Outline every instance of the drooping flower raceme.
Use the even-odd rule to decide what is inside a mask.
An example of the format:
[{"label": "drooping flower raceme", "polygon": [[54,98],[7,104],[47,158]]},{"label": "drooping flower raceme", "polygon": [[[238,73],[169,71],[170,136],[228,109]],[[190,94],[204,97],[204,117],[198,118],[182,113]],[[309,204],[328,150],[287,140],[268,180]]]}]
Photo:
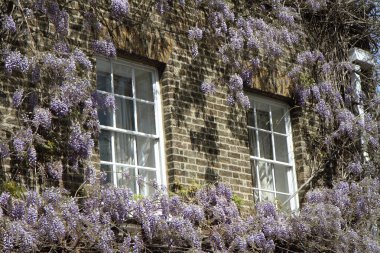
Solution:
[{"label": "drooping flower raceme", "polygon": [[21,88],[14,92],[12,100],[13,107],[17,108],[21,105],[23,97],[24,90]]},{"label": "drooping flower raceme", "polygon": [[206,95],[215,93],[216,89],[215,90],[215,85],[212,83],[207,82],[203,82],[201,85],[201,90],[205,95],[206,93]]},{"label": "drooping flower raceme", "polygon": [[6,71],[10,74],[14,71],[19,71],[23,73],[25,73],[28,71],[29,67],[29,61],[27,57],[22,55],[19,51],[12,51],[6,56],[4,61],[5,63],[5,67]]},{"label": "drooping flower raceme", "polygon": [[111,12],[114,17],[118,19],[121,19],[126,18],[129,12],[129,4],[127,0],[112,0],[111,3]]},{"label": "drooping flower raceme", "polygon": [[201,40],[203,36],[203,32],[202,29],[201,29],[197,27],[192,27],[194,28],[189,29],[188,34],[189,39],[192,40]]},{"label": "drooping flower raceme", "polygon": [[73,53],[75,61],[80,65],[86,70],[91,70],[92,66],[92,64],[91,62],[82,50],[78,49],[75,49],[74,53]]},{"label": "drooping flower raceme", "polygon": [[94,147],[94,142],[89,132],[83,132],[78,124],[76,124],[71,127],[71,133],[69,139],[69,144],[71,148],[72,148],[76,155],[83,158],[88,158],[91,156],[93,147]]},{"label": "drooping flower raceme", "polygon": [[4,19],[3,22],[3,29],[4,29],[10,32],[16,32],[17,28],[16,29],[16,24],[12,17],[12,16],[5,15],[3,19]]},{"label": "drooping flower raceme", "polygon": [[106,57],[111,58],[115,57],[116,55],[116,49],[114,45],[111,41],[97,40],[95,41],[94,41],[92,46],[93,48],[94,53],[100,54]]},{"label": "drooping flower raceme", "polygon": [[54,98],[50,104],[50,110],[55,114],[58,116],[62,117],[67,115],[69,112],[69,108],[67,104],[60,100],[56,98],[55,99]]},{"label": "drooping flower raceme", "polygon": [[51,119],[52,117],[50,111],[46,109],[42,108],[36,108],[34,111],[33,123],[35,127],[41,127],[45,129],[46,129],[50,128],[51,124]]}]

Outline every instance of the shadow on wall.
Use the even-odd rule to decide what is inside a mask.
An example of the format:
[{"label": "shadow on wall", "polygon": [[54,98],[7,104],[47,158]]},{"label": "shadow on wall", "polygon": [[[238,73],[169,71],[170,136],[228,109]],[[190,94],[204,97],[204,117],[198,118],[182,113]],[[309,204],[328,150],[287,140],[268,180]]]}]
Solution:
[{"label": "shadow on wall", "polygon": [[220,177],[217,173],[215,169],[208,167],[206,169],[205,176],[205,180],[207,184],[215,184],[216,182],[221,181],[221,179]]},{"label": "shadow on wall", "polygon": [[[189,127],[186,120],[186,116],[192,113],[193,107],[195,110],[195,116],[198,118],[202,117],[205,118],[206,98],[200,88],[201,84],[210,74],[209,72],[204,69],[208,66],[213,66],[216,64],[209,58],[204,56],[205,54],[200,53],[196,58],[191,60],[190,65],[188,62],[190,57],[190,46],[181,50],[176,57],[176,62],[171,63],[175,66],[173,70],[174,74],[173,76],[174,82],[174,97],[172,114],[177,123],[177,127]],[[177,41],[181,39],[177,37]]]},{"label": "shadow on wall", "polygon": [[246,147],[248,147],[249,146],[248,141],[248,135],[247,124],[246,111],[239,106],[239,107],[235,106],[231,106],[230,108],[229,106],[229,112],[227,118],[227,124],[228,128],[230,131],[233,138],[240,141],[240,143]]},{"label": "shadow on wall", "polygon": [[191,142],[192,150],[196,150],[205,154],[205,158],[213,165],[217,159],[217,158],[220,153],[218,145],[219,138],[218,134],[217,127],[214,116],[206,116],[206,119],[204,119],[205,127],[202,127],[199,131],[195,131],[191,130],[190,133],[190,138]]}]

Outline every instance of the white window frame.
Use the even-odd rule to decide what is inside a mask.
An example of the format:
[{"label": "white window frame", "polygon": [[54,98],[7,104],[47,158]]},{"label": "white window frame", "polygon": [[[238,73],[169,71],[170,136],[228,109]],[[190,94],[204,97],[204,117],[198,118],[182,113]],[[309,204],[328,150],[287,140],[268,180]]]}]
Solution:
[{"label": "white window frame", "polygon": [[[253,117],[256,127],[248,125],[248,119],[247,124],[248,129],[254,130],[257,150],[257,157],[250,152],[250,158],[252,169],[254,197],[256,198],[256,201],[262,201],[262,192],[274,193],[276,199],[277,194],[285,194],[290,197],[285,202],[290,202],[290,211],[294,211],[298,210],[299,206],[298,194],[296,192],[298,188],[297,184],[295,164],[294,159],[293,144],[291,123],[290,114],[290,106],[280,101],[268,98],[258,95],[249,94],[252,109],[247,113],[253,113]],[[287,181],[289,189],[289,193],[282,192],[274,190],[263,189],[260,184],[259,176],[259,167],[257,162],[255,166],[255,161],[269,163],[275,165],[285,166],[291,168],[287,173]],[[258,135],[259,131],[271,134],[271,140],[273,160],[261,157],[260,158],[259,137]],[[270,130],[262,129],[258,127],[256,109],[256,102],[269,106]],[[286,137],[288,153],[288,162],[276,161],[276,150],[274,138],[274,134]],[[284,115],[285,127],[285,133],[275,132],[273,128],[272,106],[281,107],[285,113]],[[272,168],[273,186],[276,187],[276,179],[274,171],[276,168]],[[259,193],[256,196],[255,192]]]},{"label": "white window frame", "polygon": [[[133,98],[127,96],[126,98],[133,101],[134,127],[135,131],[118,128],[116,126],[116,113],[113,113],[113,126],[100,125],[100,129],[109,131],[112,133],[111,138],[111,148],[112,162],[99,160],[101,165],[108,165],[112,167],[112,179],[114,186],[119,187],[124,185],[117,185],[117,173],[116,166],[133,167],[136,177],[140,168],[147,171],[155,171],[158,185],[166,186],[166,161],[164,153],[164,134],[162,112],[162,105],[158,73],[156,68],[126,60],[118,59],[108,59],[97,55],[96,60],[110,63],[111,88],[111,92],[107,92],[99,90],[96,92],[103,94],[110,94],[115,95],[114,91],[113,64],[115,63],[132,69],[132,86]],[[139,166],[137,159],[137,143],[135,138],[133,142],[134,151],[134,164],[117,163],[115,156],[115,139],[114,134],[115,132],[127,134],[137,137],[138,136],[151,138],[155,140],[154,148],[155,162],[155,168]],[[137,130],[137,112],[136,101],[154,105],[155,123],[156,134],[150,134],[139,132]],[[135,69],[143,70],[152,73],[153,97],[154,101],[153,102],[137,98],[136,99],[135,76]],[[141,194],[146,195],[146,192],[142,192],[138,183],[136,183],[136,190],[135,194]],[[124,97],[126,96],[118,95],[120,97]]]}]

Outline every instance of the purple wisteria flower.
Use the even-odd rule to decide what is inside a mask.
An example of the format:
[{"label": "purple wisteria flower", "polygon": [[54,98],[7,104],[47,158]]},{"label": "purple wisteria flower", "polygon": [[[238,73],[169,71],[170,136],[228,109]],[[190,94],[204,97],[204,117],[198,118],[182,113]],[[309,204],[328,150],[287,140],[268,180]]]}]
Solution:
[{"label": "purple wisteria flower", "polygon": [[274,204],[270,202],[258,202],[260,203],[256,204],[257,213],[262,217],[277,217],[277,213],[276,208]]},{"label": "purple wisteria flower", "polygon": [[201,85],[201,90],[204,94],[209,95],[211,95],[215,93],[216,91],[215,85],[212,83],[207,82],[203,82]]},{"label": "purple wisteria flower", "polygon": [[379,138],[374,136],[369,136],[368,138],[368,142],[371,146],[373,149],[377,149],[380,145],[379,140]]},{"label": "purple wisteria flower", "polygon": [[3,24],[3,29],[7,31],[12,32],[14,33],[17,30],[15,21],[14,21],[12,16],[5,15],[4,17]]},{"label": "purple wisteria flower", "polygon": [[[95,92],[91,95],[91,107],[94,106],[95,106],[99,108],[103,108],[115,110],[116,106],[115,103],[115,99],[114,95],[110,94],[106,94],[99,92]],[[89,105],[90,107],[90,104],[88,104]],[[90,102],[89,100],[88,102]]]},{"label": "purple wisteria flower", "polygon": [[32,144],[28,149],[27,152],[28,161],[30,165],[35,166],[37,161],[37,154],[36,150]]},{"label": "purple wisteria flower", "polygon": [[328,82],[323,82],[319,84],[319,89],[322,94],[326,96],[331,96],[332,92],[333,94],[333,89],[331,84]]},{"label": "purple wisteria flower", "polygon": [[35,226],[38,220],[38,211],[36,207],[35,206],[31,206],[27,208],[26,213],[26,219],[27,223],[33,226],[34,224]]},{"label": "purple wisteria flower", "polygon": [[84,26],[86,30],[90,30],[91,28],[96,32],[100,31],[102,27],[102,25],[98,20],[95,14],[91,12],[86,12],[84,15]]},{"label": "purple wisteria flower", "polygon": [[198,49],[198,45],[197,44],[193,44],[191,47],[191,54],[193,58],[197,57],[199,53]]},{"label": "purple wisteria flower", "polygon": [[76,80],[69,80],[68,82],[64,82],[60,87],[60,95],[62,102],[66,104],[70,110],[71,106],[72,107],[77,105],[89,98],[89,90],[91,83],[86,79],[82,79]]},{"label": "purple wisteria flower", "polygon": [[57,42],[54,46],[54,49],[56,53],[62,53],[66,54],[70,53],[70,48],[67,43],[63,41],[61,41]]},{"label": "purple wisteria flower", "polygon": [[328,74],[331,73],[332,68],[331,64],[332,66],[332,64],[328,62],[329,63],[324,63],[321,68],[322,69],[322,73],[324,74]]},{"label": "purple wisteria flower", "polygon": [[22,88],[17,90],[16,90],[13,95],[12,99],[12,103],[13,107],[17,108],[21,105],[23,97],[24,90]]},{"label": "purple wisteria flower", "polygon": [[107,108],[111,108],[109,109],[115,110],[115,96],[108,94],[107,94],[104,99],[104,106]]},{"label": "purple wisteria flower", "polygon": [[230,48],[234,50],[240,50],[244,45],[244,38],[243,38],[241,30],[234,29],[230,29],[229,32],[229,40]]},{"label": "purple wisteria flower", "polygon": [[357,129],[355,126],[356,119],[354,114],[350,111],[346,109],[342,109],[344,110],[340,110],[337,115],[336,118],[339,124],[338,132],[339,132],[342,134],[347,134],[348,137],[352,139],[354,138],[357,133],[356,131]]},{"label": "purple wisteria flower", "polygon": [[63,167],[62,162],[60,161],[54,161],[56,162],[48,163],[46,166],[46,170],[49,176],[55,180],[59,180],[62,179]]},{"label": "purple wisteria flower", "polygon": [[316,101],[320,101],[321,97],[320,90],[318,86],[316,85],[315,85],[311,87],[311,91],[313,96]]},{"label": "purple wisteria flower", "polygon": [[72,149],[75,153],[81,157],[85,158],[89,158],[91,156],[93,147],[94,147],[94,142],[89,132],[82,132],[81,128],[80,128],[79,124],[75,124],[75,125],[71,127],[71,133],[69,139],[69,144]]},{"label": "purple wisteria flower", "polygon": [[91,62],[82,50],[78,49],[75,49],[73,55],[76,62],[80,65],[86,70],[88,70],[92,69],[92,64]]},{"label": "purple wisteria flower", "polygon": [[127,17],[129,12],[129,4],[127,0],[112,0],[111,3],[111,12],[114,17],[118,19],[122,19]]},{"label": "purple wisteria flower", "polygon": [[231,94],[228,94],[227,97],[227,101],[226,99],[227,105],[232,106],[234,106],[236,102],[234,98]]},{"label": "purple wisteria flower", "polygon": [[253,71],[249,69],[245,69],[240,75],[243,81],[243,85],[247,87],[251,86],[252,82],[253,75]]},{"label": "purple wisteria flower", "polygon": [[314,12],[316,12],[325,7],[326,7],[326,0],[307,0],[306,3]]},{"label": "purple wisteria flower", "polygon": [[11,74],[14,71],[19,71],[23,73],[25,73],[28,71],[29,67],[29,61],[27,57],[22,55],[19,51],[12,51],[6,56],[4,61],[5,63],[5,68],[7,72]]},{"label": "purple wisteria flower", "polygon": [[332,114],[330,106],[324,101],[326,100],[320,100],[315,106],[315,110],[318,114],[319,115],[326,120],[328,120],[332,119]]},{"label": "purple wisteria flower", "polygon": [[123,242],[120,246],[119,250],[120,252],[121,253],[129,253],[130,251],[131,242],[131,238],[128,234],[128,236],[124,237]]},{"label": "purple wisteria flower", "polygon": [[240,75],[235,74],[230,77],[228,85],[231,91],[238,91],[243,89],[243,81],[241,77],[240,76]]},{"label": "purple wisteria flower", "polygon": [[67,104],[60,100],[56,98],[52,100],[50,104],[50,110],[56,115],[62,117],[66,116],[69,112],[69,106]]},{"label": "purple wisteria flower", "polygon": [[46,129],[50,128],[52,116],[49,110],[42,108],[36,108],[34,111],[33,124],[36,128],[39,127]]},{"label": "purple wisteria flower", "polygon": [[96,171],[94,167],[92,166],[87,166],[84,173],[86,182],[88,182],[90,184],[94,184],[96,180]]},{"label": "purple wisteria flower", "polygon": [[13,147],[15,151],[17,156],[20,158],[22,157],[23,152],[24,152],[26,147],[26,143],[20,138],[17,137],[13,139]]},{"label": "purple wisteria flower", "polygon": [[197,27],[192,27],[194,28],[189,29],[188,34],[188,38],[191,40],[201,40],[203,36],[203,30]]},{"label": "purple wisteria flower", "polygon": [[326,196],[325,192],[317,189],[318,190],[309,191],[306,195],[306,199],[308,203],[312,204],[316,204],[322,202],[326,200]]},{"label": "purple wisteria flower", "polygon": [[205,217],[204,211],[200,206],[194,205],[188,205],[184,208],[183,212],[183,216],[185,219],[189,219],[192,223],[197,224],[201,222]]},{"label": "purple wisteria flower", "polygon": [[96,53],[104,56],[110,58],[112,58],[116,56],[116,49],[114,45],[111,41],[99,40],[97,40],[93,42],[92,46],[94,53]]},{"label": "purple wisteria flower", "polygon": [[294,11],[287,7],[282,7],[277,10],[277,16],[280,21],[287,25],[294,25],[295,21],[295,19],[294,15],[295,15]]},{"label": "purple wisteria flower", "polygon": [[348,70],[346,71],[351,72],[355,70],[355,65],[353,63],[349,62],[341,62],[337,64],[337,68],[343,70]]},{"label": "purple wisteria flower", "polygon": [[239,91],[236,95],[236,97],[238,101],[243,107],[243,108],[248,109],[249,109],[251,105],[250,106],[250,101],[248,96],[244,94],[244,92],[243,91]]},{"label": "purple wisteria flower", "polygon": [[56,55],[49,53],[47,53],[43,55],[43,64],[45,68],[51,71],[54,75],[54,76],[61,77],[71,77],[75,76],[76,67],[74,57],[67,58],[63,56],[54,56]]},{"label": "purple wisteria flower", "polygon": [[48,17],[54,25],[58,34],[65,36],[68,34],[69,24],[69,14],[65,11],[59,9],[59,6],[57,2],[49,2],[47,5],[46,13]]},{"label": "purple wisteria flower", "polygon": [[14,220],[18,220],[22,219],[25,214],[25,202],[24,202],[20,200],[15,200],[17,201],[12,201],[12,206],[10,211],[10,215]]},{"label": "purple wisteria flower", "polygon": [[27,206],[34,206],[38,208],[40,208],[42,204],[42,199],[40,194],[35,191],[31,190],[29,190],[26,194],[26,202]]},{"label": "purple wisteria flower", "polygon": [[320,62],[324,62],[324,57],[322,53],[320,51],[316,50],[317,51],[306,51],[302,52],[297,55],[297,63],[300,65],[310,65],[314,64],[319,61]]}]

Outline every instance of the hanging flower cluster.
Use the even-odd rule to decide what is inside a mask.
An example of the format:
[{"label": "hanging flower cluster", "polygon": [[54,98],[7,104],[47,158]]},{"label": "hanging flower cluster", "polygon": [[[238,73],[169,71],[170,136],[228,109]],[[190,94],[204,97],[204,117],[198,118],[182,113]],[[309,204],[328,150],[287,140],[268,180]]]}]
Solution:
[{"label": "hanging flower cluster", "polygon": [[[307,194],[307,201],[298,216],[289,216],[280,211],[271,202],[256,204],[256,215],[245,217],[240,215],[235,204],[232,200],[232,193],[230,188],[222,184],[197,190],[192,198],[186,200],[176,195],[170,197],[158,188],[152,196],[136,200],[129,189],[106,186],[93,188],[85,198],[78,199],[68,196],[64,190],[57,188],[50,188],[39,194],[34,191],[27,191],[22,199],[15,198],[5,191],[0,196],[1,229],[2,251],[7,252],[31,252],[43,248],[47,249],[58,248],[65,250],[76,250],[79,246],[83,249],[95,249],[101,252],[112,252],[118,250],[141,252],[157,244],[169,250],[180,248],[193,249],[199,252],[208,251],[225,251],[244,252],[248,251],[273,252],[276,248],[291,245],[293,250],[303,250],[320,251],[324,249],[345,252],[380,252],[380,246],[374,236],[367,227],[367,217],[373,217],[374,212],[379,213],[379,181],[367,178],[359,184],[342,182],[336,184],[333,189],[318,189]],[[128,229],[128,224],[138,225],[139,229],[132,232]]]}]

